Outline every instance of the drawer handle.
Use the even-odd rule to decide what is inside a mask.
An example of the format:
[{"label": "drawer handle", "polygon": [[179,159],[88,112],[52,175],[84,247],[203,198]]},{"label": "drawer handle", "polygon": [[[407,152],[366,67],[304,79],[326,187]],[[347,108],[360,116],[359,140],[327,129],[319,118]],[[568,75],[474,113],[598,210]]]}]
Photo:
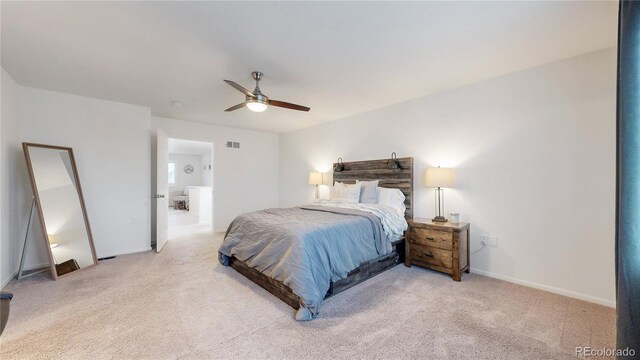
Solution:
[{"label": "drawer handle", "polygon": [[433,241],[435,241],[434,237],[426,237],[426,240]]},{"label": "drawer handle", "polygon": [[426,252],[423,254],[427,257],[429,257],[433,258],[433,254],[430,252]]}]

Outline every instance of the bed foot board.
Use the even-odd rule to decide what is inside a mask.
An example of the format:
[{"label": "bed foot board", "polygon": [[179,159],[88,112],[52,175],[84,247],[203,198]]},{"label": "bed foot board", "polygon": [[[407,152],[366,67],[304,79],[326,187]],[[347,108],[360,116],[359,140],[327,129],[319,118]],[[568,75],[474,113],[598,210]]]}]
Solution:
[{"label": "bed foot board", "polygon": [[248,266],[244,262],[233,257],[230,257],[230,266],[247,278],[252,281],[297,310],[300,306],[300,298],[294,294],[290,287],[277,280],[271,278],[257,270]]},{"label": "bed foot board", "polygon": [[[349,273],[347,277],[338,281],[331,283],[325,299],[329,298],[373,277],[395,266],[403,261],[404,240],[392,244],[393,252],[363,264]],[[234,257],[231,257],[229,263],[231,267],[244,276],[283,301],[296,310],[300,308],[300,297],[294,294],[290,287],[275,279],[271,278]]]}]

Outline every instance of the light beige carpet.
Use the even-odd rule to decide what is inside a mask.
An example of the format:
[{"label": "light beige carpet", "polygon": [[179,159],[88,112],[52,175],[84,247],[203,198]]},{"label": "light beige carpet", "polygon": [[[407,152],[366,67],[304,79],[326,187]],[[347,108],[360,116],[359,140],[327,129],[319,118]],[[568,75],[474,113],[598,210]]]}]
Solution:
[{"label": "light beige carpet", "polygon": [[612,309],[472,274],[464,276],[462,283],[453,282],[448,276],[415,267],[399,266],[322,303],[320,318],[302,323],[294,321],[292,309],[233,270],[218,264],[216,251],[222,236],[205,235],[186,227],[172,232],[172,239],[160,253],[139,253],[101,262],[98,266],[55,282],[43,277],[11,282],[6,289],[14,293],[9,322],[0,340],[0,359],[42,359],[55,358],[88,359],[191,359],[195,358],[258,359],[272,358],[305,359],[345,358],[352,359],[390,358],[437,359],[574,359],[575,346],[615,347],[615,313]]}]

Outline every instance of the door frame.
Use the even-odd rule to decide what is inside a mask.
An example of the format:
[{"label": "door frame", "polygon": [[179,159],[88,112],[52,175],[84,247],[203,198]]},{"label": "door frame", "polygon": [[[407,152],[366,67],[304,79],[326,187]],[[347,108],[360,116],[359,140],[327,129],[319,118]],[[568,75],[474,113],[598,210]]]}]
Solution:
[{"label": "door frame", "polygon": [[[211,206],[211,220],[210,233],[215,233],[215,160],[215,142],[205,140],[181,137],[173,137],[170,133],[166,133],[168,139],[194,141],[205,143],[210,145],[211,165],[211,178],[212,198],[210,206]],[[151,181],[152,199],[154,194],[157,194],[157,163],[158,159],[157,148],[157,130],[164,131],[162,128],[156,128],[155,133],[152,133],[151,148],[151,162],[156,167],[155,171],[151,170]],[[151,245],[152,249],[157,249],[157,210],[156,201],[151,201]],[[167,204],[166,210],[168,213],[168,202]]]}]

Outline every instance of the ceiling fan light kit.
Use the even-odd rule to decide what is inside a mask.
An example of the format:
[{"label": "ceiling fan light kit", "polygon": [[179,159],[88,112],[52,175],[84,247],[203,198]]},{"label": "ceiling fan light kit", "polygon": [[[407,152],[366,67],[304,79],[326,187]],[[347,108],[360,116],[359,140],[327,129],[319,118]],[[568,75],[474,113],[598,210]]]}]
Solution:
[{"label": "ceiling fan light kit", "polygon": [[227,112],[234,111],[246,106],[250,110],[256,112],[263,112],[270,106],[275,106],[295,110],[308,112],[311,108],[286,102],[275,100],[271,100],[265,95],[261,91],[259,87],[259,83],[264,74],[258,71],[254,71],[252,74],[253,79],[257,82],[254,91],[252,92],[238,84],[230,80],[223,80],[228,84],[245,95],[245,102],[233,106],[225,110]]},{"label": "ceiling fan light kit", "polygon": [[262,112],[266,110],[268,106],[268,98],[264,97],[266,96],[256,96],[256,98],[252,98],[248,96],[246,98],[245,104],[248,109],[255,112]]}]

